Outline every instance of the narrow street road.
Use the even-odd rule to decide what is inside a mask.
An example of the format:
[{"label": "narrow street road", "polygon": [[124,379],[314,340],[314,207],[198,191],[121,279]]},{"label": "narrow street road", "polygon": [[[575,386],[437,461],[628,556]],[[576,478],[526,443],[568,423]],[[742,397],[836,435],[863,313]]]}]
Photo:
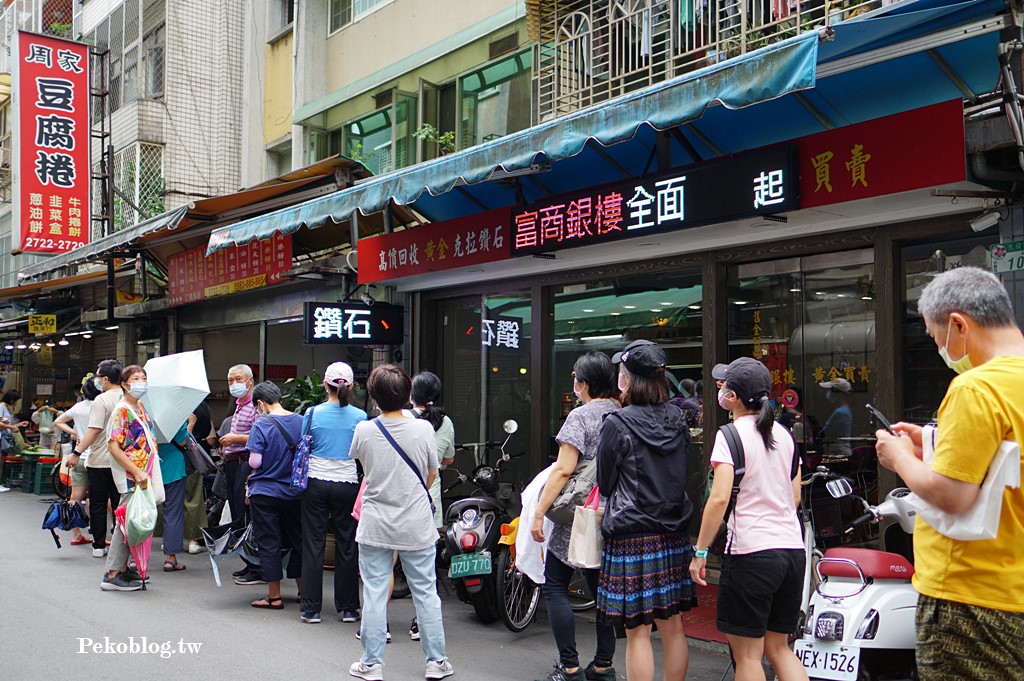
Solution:
[{"label": "narrow street road", "polygon": [[[341,623],[325,611],[323,624],[310,625],[299,622],[294,582],[284,584],[285,610],[269,612],[251,609],[249,602],[265,593],[263,586],[216,585],[207,554],[178,556],[189,569],[176,575],[162,572],[159,538],[154,543],[152,582],[147,592],[110,593],[99,590],[103,561],[91,557],[90,546],[70,546],[70,532],[62,536],[63,549],[57,550],[48,532],[40,529],[47,499],[14,491],[0,495],[0,636],[0,678],[12,681],[67,679],[82,681],[149,679],[227,680],[348,679],[347,667],[361,655],[360,643],[353,637],[357,625]],[[455,679],[529,681],[545,676],[557,657],[542,607],[538,622],[521,634],[510,633],[501,624],[479,625],[471,609],[451,596],[443,596],[448,651],[456,672]],[[414,610],[409,598],[391,603],[389,617],[395,641],[386,650],[385,679],[423,679],[423,659],[419,644],[410,641],[406,630]],[[729,663],[717,644],[691,642],[690,680],[719,681]],[[593,653],[592,612],[580,614],[578,632],[581,658]],[[105,650],[107,640],[114,645],[122,643],[160,647],[163,653],[94,652]],[[625,642],[621,640],[615,661],[621,680],[625,678]],[[236,560],[224,562],[221,574],[230,575]],[[332,602],[329,573],[325,586],[325,602]]]}]

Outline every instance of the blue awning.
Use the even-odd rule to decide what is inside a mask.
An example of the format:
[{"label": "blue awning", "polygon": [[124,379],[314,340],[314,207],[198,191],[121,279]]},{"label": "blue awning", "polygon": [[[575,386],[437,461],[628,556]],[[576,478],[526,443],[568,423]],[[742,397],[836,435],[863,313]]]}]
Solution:
[{"label": "blue awning", "polygon": [[[438,221],[517,204],[516,187],[488,180],[495,171],[526,171],[536,164],[550,163],[550,172],[524,175],[519,188],[528,202],[653,171],[658,131],[675,129],[668,139],[673,167],[698,162],[993,89],[999,77],[995,51],[1002,22],[994,17],[1006,8],[1002,0],[920,0],[888,7],[884,13],[836,24],[834,41],[820,44],[818,32],[810,32],[463,151],[370,179],[352,188],[213,231],[208,252],[282,233],[348,220],[357,209],[365,215],[383,210],[390,200],[412,207],[431,220]],[[990,25],[977,25],[985,17]]]}]

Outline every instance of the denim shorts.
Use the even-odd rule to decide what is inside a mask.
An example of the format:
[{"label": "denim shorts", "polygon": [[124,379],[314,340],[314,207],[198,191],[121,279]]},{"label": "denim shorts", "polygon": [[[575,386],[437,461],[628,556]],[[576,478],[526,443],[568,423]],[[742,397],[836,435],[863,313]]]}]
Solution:
[{"label": "denim shorts", "polygon": [[723,633],[760,639],[768,631],[786,634],[795,633],[799,619],[802,594],[805,559],[804,551],[797,549],[772,549],[748,554],[724,556],[719,588],[717,608],[717,628]]}]

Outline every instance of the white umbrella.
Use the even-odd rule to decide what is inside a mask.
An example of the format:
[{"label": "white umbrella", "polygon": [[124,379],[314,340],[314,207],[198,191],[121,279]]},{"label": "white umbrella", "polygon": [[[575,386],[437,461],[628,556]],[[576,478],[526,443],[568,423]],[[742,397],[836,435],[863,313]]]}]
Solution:
[{"label": "white umbrella", "polygon": [[154,421],[157,443],[169,443],[187,418],[210,393],[203,352],[197,350],[150,359],[145,366],[150,389],[141,401]]}]

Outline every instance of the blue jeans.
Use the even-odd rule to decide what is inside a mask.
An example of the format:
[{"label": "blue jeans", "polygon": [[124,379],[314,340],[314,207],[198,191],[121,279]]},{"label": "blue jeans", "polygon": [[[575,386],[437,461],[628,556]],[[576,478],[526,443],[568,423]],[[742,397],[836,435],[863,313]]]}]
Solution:
[{"label": "blue jeans", "polygon": [[[394,550],[360,544],[359,549],[359,567],[363,585],[362,589],[363,603],[361,627],[361,639],[364,650],[362,661],[366,665],[382,663],[386,640],[387,621],[386,616],[389,582],[393,569]],[[419,550],[398,552],[414,603],[421,637],[420,642],[427,661],[440,661],[446,659],[446,647],[441,611],[441,602],[436,590],[435,546]]]}]

